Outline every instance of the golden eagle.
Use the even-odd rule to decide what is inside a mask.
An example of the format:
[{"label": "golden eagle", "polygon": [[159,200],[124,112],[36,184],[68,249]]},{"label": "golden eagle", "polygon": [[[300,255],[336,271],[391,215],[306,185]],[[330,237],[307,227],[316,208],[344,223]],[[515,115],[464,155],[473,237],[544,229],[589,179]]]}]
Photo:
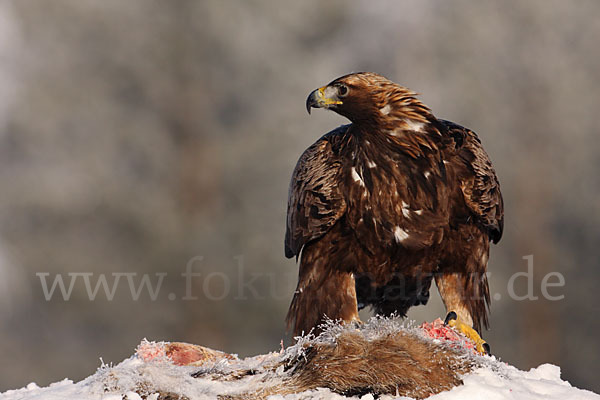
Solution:
[{"label": "golden eagle", "polygon": [[488,325],[489,290],[486,274],[490,242],[498,243],[503,232],[503,203],[498,180],[489,158],[475,132],[454,123],[436,118],[412,91],[374,73],[363,72],[346,75],[312,92],[306,102],[308,113],[313,108],[327,108],[352,121],[324,135],[303,153],[294,170],[289,191],[285,245],[285,256],[300,258],[299,279],[286,320],[296,335],[317,329],[325,318],[346,321],[359,320],[358,310],[370,305],[377,314],[388,315],[395,313],[404,316],[411,306],[427,303],[432,279],[436,283],[446,308],[457,326],[477,340],[481,352],[486,345],[473,330]]}]

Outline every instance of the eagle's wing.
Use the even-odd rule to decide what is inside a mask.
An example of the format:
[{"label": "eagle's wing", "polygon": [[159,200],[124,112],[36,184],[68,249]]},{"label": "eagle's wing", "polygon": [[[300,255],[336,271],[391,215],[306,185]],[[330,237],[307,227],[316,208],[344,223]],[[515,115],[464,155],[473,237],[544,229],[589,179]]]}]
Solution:
[{"label": "eagle's wing", "polygon": [[454,142],[456,154],[463,167],[459,172],[460,183],[465,202],[471,211],[481,224],[488,229],[490,240],[496,243],[501,239],[504,219],[503,200],[495,171],[487,154],[483,148],[477,135],[472,131],[449,121],[439,120],[447,129]]},{"label": "eagle's wing", "polygon": [[340,159],[333,149],[348,129],[348,125],[337,128],[325,135],[306,150],[300,158],[293,173],[288,196],[287,224],[285,239],[285,255],[289,258],[294,256],[298,257],[302,249],[307,243],[324,235],[346,211],[346,204],[340,188],[342,182],[341,175],[342,164]]}]

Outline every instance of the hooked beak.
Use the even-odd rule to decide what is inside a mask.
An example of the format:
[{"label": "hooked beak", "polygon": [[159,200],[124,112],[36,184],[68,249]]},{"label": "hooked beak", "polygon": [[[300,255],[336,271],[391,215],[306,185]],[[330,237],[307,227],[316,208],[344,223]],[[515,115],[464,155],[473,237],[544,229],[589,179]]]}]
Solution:
[{"label": "hooked beak", "polygon": [[[332,89],[326,86],[325,86],[311,92],[306,101],[306,107],[309,114],[311,113],[311,108],[328,108],[332,105],[338,105],[343,103],[338,100]],[[328,97],[328,92],[332,92]]]}]

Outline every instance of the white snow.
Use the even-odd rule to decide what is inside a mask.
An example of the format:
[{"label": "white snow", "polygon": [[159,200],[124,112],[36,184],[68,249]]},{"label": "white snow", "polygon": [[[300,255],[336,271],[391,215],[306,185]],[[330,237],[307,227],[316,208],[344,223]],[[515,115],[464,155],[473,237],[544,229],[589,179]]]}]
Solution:
[{"label": "white snow", "polygon": [[526,399],[530,400],[557,399],[583,400],[588,399],[600,399],[600,395],[573,387],[566,381],[560,380],[560,367],[549,364],[543,364],[528,371],[521,371],[514,367],[496,361],[491,367],[480,368],[463,377],[464,385],[456,387],[450,391],[430,397],[431,400],[481,399],[490,400],[515,400]]},{"label": "white snow", "polygon": [[[222,374],[240,367],[256,371],[296,352],[301,348],[297,345],[289,348],[284,352],[276,352],[236,361],[232,365],[224,360],[204,366],[177,366],[164,358],[160,358],[147,362],[135,355],[114,366],[102,365],[95,374],[77,383],[67,379],[42,388],[32,382],[22,389],[12,390],[0,394],[0,400],[139,400],[143,398],[154,400],[158,398],[158,390],[186,397],[191,400],[202,399],[216,399],[218,395],[231,394],[255,390],[265,384],[263,376],[251,374],[240,379],[229,381],[211,380],[208,376]],[[592,392],[576,388],[560,378],[560,367],[546,363],[528,371],[522,371],[492,357],[486,357],[486,363],[463,377],[464,384],[453,389],[430,397],[431,400],[483,399],[488,400],[535,400],[540,399],[600,400],[600,396]],[[269,396],[271,400],[348,399],[327,389],[318,389],[285,396],[277,395]],[[405,397],[380,396],[382,400],[400,399],[411,400]],[[371,394],[351,399],[371,400],[375,399]],[[199,371],[203,372],[202,377],[196,378],[191,375]],[[273,379],[285,372],[277,370]]]}]

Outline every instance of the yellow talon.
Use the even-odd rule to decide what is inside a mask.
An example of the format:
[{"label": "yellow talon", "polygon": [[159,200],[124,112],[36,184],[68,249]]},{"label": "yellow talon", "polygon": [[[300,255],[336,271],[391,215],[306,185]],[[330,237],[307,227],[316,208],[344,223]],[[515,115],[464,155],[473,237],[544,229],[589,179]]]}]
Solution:
[{"label": "yellow talon", "polygon": [[489,346],[471,326],[462,322],[456,318],[447,318],[447,324],[460,332],[474,342],[477,352],[481,354],[489,354]]}]

